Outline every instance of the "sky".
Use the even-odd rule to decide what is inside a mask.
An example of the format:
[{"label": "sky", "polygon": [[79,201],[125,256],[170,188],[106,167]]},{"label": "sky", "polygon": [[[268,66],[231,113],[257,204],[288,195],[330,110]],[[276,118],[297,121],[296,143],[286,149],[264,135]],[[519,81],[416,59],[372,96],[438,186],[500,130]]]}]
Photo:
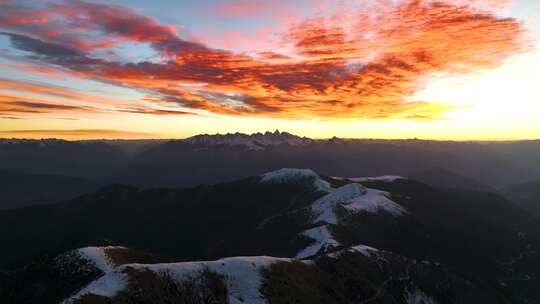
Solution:
[{"label": "sky", "polygon": [[259,132],[277,129],[315,138],[339,137],[352,138],[414,138],[452,140],[511,140],[540,138],[540,0],[289,0],[101,1],[28,1],[0,0],[0,137],[85,139],[96,138],[182,138],[202,133]]}]

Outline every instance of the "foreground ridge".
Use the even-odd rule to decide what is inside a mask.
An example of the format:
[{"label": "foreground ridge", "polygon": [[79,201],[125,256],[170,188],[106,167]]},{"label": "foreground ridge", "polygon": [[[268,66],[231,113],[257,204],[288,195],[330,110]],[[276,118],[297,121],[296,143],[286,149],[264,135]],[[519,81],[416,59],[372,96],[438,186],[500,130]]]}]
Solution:
[{"label": "foreground ridge", "polygon": [[[437,189],[415,181],[396,176],[343,178],[326,176],[310,169],[284,168],[235,181],[189,188],[169,188],[147,189],[122,185],[112,185],[74,200],[41,208],[25,208],[19,221],[14,222],[8,213],[0,213],[3,232],[18,226],[26,234],[20,238],[8,238],[2,255],[13,260],[21,254],[27,254],[24,268],[0,273],[0,298],[8,303],[72,303],[76,304],[171,303],[275,303],[324,304],[376,302],[383,303],[528,303],[534,299],[538,247],[528,218],[495,194]],[[41,260],[17,247],[50,254]],[[74,245],[64,240],[79,239],[80,244],[93,246],[70,251]],[[28,242],[29,236],[43,241],[39,248]],[[523,289],[523,284],[531,285],[522,293],[506,297],[510,292]],[[66,253],[54,258],[56,246]],[[157,255],[145,253],[132,248],[155,251]],[[104,244],[120,244],[124,246],[102,246]],[[64,223],[86,223],[79,226]]]},{"label": "foreground ridge", "polygon": [[[357,300],[380,300],[391,295],[401,303],[438,303],[437,298],[448,292],[462,292],[461,299],[469,299],[469,297],[490,298],[470,282],[452,274],[438,264],[427,262],[421,262],[367,246],[358,245],[303,260],[262,256],[225,258],[212,261],[147,264],[131,263],[119,265],[111,269],[63,302],[69,304],[102,303],[95,301],[108,299],[111,303],[123,303],[126,299],[137,300],[146,299],[146,294],[172,300],[179,296],[184,298],[182,303],[197,303],[203,299],[212,299],[213,303],[228,303],[235,304],[246,303],[261,304],[275,301],[284,296],[290,299],[302,299],[304,291],[298,290],[296,295],[291,288],[316,288],[318,292],[325,294],[324,288],[339,288],[331,293],[337,302]],[[324,287],[317,285],[321,275],[335,277],[335,280],[350,284],[363,281],[364,286],[359,285],[348,293],[329,282]],[[394,273],[385,280],[372,279],[372,276],[387,275],[386,270]],[[339,276],[329,271],[336,268],[346,267]],[[444,284],[426,284],[426,280],[444,280]],[[75,252],[81,253],[89,249],[83,248]],[[285,282],[290,282],[293,286],[284,285]],[[305,280],[301,286],[294,286]],[[282,294],[286,290],[291,294]]]}]

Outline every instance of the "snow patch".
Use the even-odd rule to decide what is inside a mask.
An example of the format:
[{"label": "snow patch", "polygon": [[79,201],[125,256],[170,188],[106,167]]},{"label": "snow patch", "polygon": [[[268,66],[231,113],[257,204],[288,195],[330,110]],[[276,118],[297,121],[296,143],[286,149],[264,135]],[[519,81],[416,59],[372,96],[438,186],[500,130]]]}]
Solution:
[{"label": "snow patch", "polygon": [[334,209],[339,205],[352,212],[361,212],[378,213],[382,211],[386,211],[394,216],[399,216],[405,214],[406,210],[402,207],[388,198],[389,194],[388,192],[368,188],[356,183],[351,183],[336,189],[314,202],[312,206],[312,212],[316,215],[315,223],[320,222],[331,224],[337,224],[337,217]]},{"label": "snow patch", "polygon": [[328,194],[320,198],[313,203],[312,208],[313,213],[317,216],[315,222],[324,222],[330,224],[337,224],[337,218],[334,209],[338,204],[342,204],[346,203],[352,199],[362,195],[368,190],[360,184],[351,183],[338,188],[334,190]]},{"label": "snow patch", "polygon": [[389,199],[388,196],[391,195],[387,192],[373,189],[368,189],[364,195],[356,197],[349,201],[348,204],[343,205],[344,208],[350,211],[357,212],[365,211],[371,213],[377,213],[383,211],[387,212],[396,217],[406,214],[407,212],[403,207]]},{"label": "snow patch", "polygon": [[437,302],[432,298],[417,288],[415,288],[411,290],[407,290],[405,297],[407,304],[437,304]]},{"label": "snow patch", "polygon": [[340,245],[338,241],[334,239],[331,233],[326,225],[317,227],[305,231],[300,234],[314,240],[314,242],[307,247],[300,251],[294,258],[304,258],[312,256],[318,253],[327,249],[331,249],[332,247],[336,247]]},{"label": "snow patch", "polygon": [[82,248],[77,250],[81,257],[89,261],[94,264],[97,268],[106,273],[112,271],[115,267],[115,266],[105,252],[106,249],[125,248],[123,247],[107,246],[109,247],[88,247]]},{"label": "snow patch", "polygon": [[356,245],[358,246],[351,247],[350,250],[353,251],[358,252],[366,256],[370,257],[379,252],[379,250],[375,248],[369,246],[363,245]]},{"label": "snow patch", "polygon": [[320,178],[320,177],[317,173],[310,169],[283,168],[281,169],[263,174],[260,181],[262,183],[274,183],[279,184],[284,183],[297,182],[309,180],[313,180],[313,185],[316,190],[321,191],[328,192],[332,189],[330,184],[326,181]]},{"label": "snow patch", "polygon": [[206,269],[217,273],[224,276],[229,294],[229,303],[234,304],[248,303],[253,304],[264,304],[266,301],[259,291],[262,284],[262,280],[261,271],[266,268],[277,262],[290,262],[290,259],[259,256],[261,257],[239,257],[225,258],[217,261],[172,263],[147,265],[137,264],[132,264],[128,267],[141,268],[145,268],[160,273],[166,272],[171,275],[176,279],[180,281],[188,277]]},{"label": "snow patch", "polygon": [[104,275],[98,279],[92,282],[73,296],[62,302],[64,304],[69,304],[73,303],[82,296],[89,293],[102,296],[109,297],[114,297],[118,292],[127,288],[128,284],[128,280],[127,275],[123,273],[120,269],[114,271],[108,272]]}]

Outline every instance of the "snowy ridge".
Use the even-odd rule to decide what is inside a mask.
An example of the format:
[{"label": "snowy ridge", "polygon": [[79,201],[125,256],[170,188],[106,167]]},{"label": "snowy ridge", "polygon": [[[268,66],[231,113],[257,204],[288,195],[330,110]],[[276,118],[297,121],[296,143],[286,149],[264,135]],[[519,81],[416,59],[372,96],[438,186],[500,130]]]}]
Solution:
[{"label": "snowy ridge", "polygon": [[363,211],[371,213],[378,213],[382,211],[390,214],[396,217],[406,214],[407,212],[403,207],[389,199],[390,194],[388,192],[372,189],[368,189],[365,194],[354,198],[347,203],[348,204],[343,204],[343,207],[348,210],[354,212],[359,212]]},{"label": "snowy ridge", "polygon": [[269,147],[282,145],[295,146],[303,146],[312,143],[314,140],[304,137],[296,136],[286,132],[279,132],[277,129],[275,132],[255,133],[250,135],[241,133],[234,133],[209,135],[207,134],[194,136],[184,140],[184,142],[201,145],[232,146],[242,146],[250,150],[264,150]]},{"label": "snowy ridge", "polygon": [[102,271],[106,273],[112,271],[115,267],[115,266],[106,254],[105,250],[110,249],[117,249],[119,248],[126,249],[123,247],[107,246],[109,247],[88,247],[82,248],[77,250],[81,257],[89,261]]},{"label": "snowy ridge", "polygon": [[328,194],[320,198],[312,204],[312,210],[313,214],[317,216],[314,222],[323,222],[329,224],[337,224],[337,217],[333,209],[339,204],[345,204],[349,201],[366,193],[368,189],[359,184],[351,183],[338,188],[333,190]]},{"label": "snowy ridge", "polygon": [[317,227],[304,231],[301,235],[305,236],[315,241],[307,247],[300,251],[295,257],[300,259],[308,257],[313,256],[319,253],[324,252],[340,245],[338,241],[334,239],[331,233],[328,229],[327,225]]},{"label": "snowy ridge", "polygon": [[329,192],[332,188],[328,182],[322,179],[317,173],[310,169],[283,168],[281,169],[263,174],[260,181],[262,183],[274,183],[278,184],[287,183],[294,183],[306,181],[311,181],[315,189],[319,191]]},{"label": "snowy ridge", "polygon": [[181,281],[192,275],[207,269],[224,276],[229,296],[229,303],[234,304],[248,303],[259,304],[264,304],[266,301],[259,291],[262,284],[262,280],[261,271],[266,268],[277,262],[290,262],[290,259],[261,256],[259,257],[238,257],[226,258],[215,261],[201,262],[189,262],[145,265],[135,264],[130,266],[136,268],[145,268],[158,273],[165,272],[174,276],[177,280]]},{"label": "snowy ridge", "polygon": [[[178,283],[191,281],[195,277],[205,271],[212,271],[222,276],[228,292],[228,304],[265,304],[269,302],[260,291],[264,283],[263,270],[268,270],[273,264],[282,262],[289,263],[299,260],[295,259],[261,256],[252,257],[239,257],[225,258],[213,261],[206,261],[152,264],[128,264],[117,267],[103,276],[92,282],[73,296],[62,302],[64,304],[72,304],[86,294],[93,294],[111,298],[128,287],[129,278],[125,269],[129,268],[137,270],[148,270],[161,275],[166,274]],[[333,259],[338,259],[345,254],[356,252],[374,260],[386,259],[382,251],[372,247],[361,245],[332,252],[324,255]],[[435,300],[418,288],[412,286],[403,291],[403,299],[409,304],[437,304]],[[327,227],[321,226],[306,231],[305,235],[316,238],[322,235],[322,239],[329,237]],[[299,261],[307,265],[315,265],[317,258]]]},{"label": "snowy ridge", "polygon": [[72,303],[83,295],[89,293],[109,297],[113,297],[120,291],[128,287],[128,278],[124,271],[127,267],[141,270],[145,269],[150,270],[156,273],[166,273],[170,275],[179,282],[190,279],[194,275],[195,275],[207,269],[223,276],[227,287],[229,304],[236,304],[248,303],[257,304],[265,304],[266,301],[259,291],[262,284],[262,280],[261,271],[278,262],[290,262],[292,259],[261,256],[255,257],[238,257],[226,258],[214,261],[187,262],[154,264],[126,264],[118,267],[88,285],[63,303],[68,304]]},{"label": "snowy ridge", "polygon": [[[126,268],[142,270],[149,270],[159,274],[167,274],[179,282],[189,280],[194,276],[206,270],[212,271],[223,276],[228,292],[228,299],[230,304],[264,304],[268,302],[259,291],[263,283],[262,270],[267,269],[272,265],[279,262],[292,262],[297,259],[269,257],[265,256],[255,256],[251,257],[237,257],[225,258],[214,261],[206,261],[150,264],[127,264],[119,266],[92,282],[62,303],[67,304],[73,303],[85,294],[94,294],[111,298],[128,287],[129,279],[125,272]],[[322,226],[306,231],[306,235],[316,238],[322,235],[321,240],[331,236],[326,227]],[[368,255],[379,250],[366,246],[358,246],[330,254],[328,256],[336,257],[343,252],[353,250]],[[103,252],[104,247],[90,247],[93,249],[83,248],[85,252]],[[313,260],[302,260],[303,263],[309,263]]]},{"label": "snowy ridge", "polygon": [[75,251],[79,254],[81,258],[86,260],[93,264],[97,268],[105,273],[105,274],[98,279],[94,281],[71,297],[64,301],[63,303],[67,304],[71,303],[76,299],[85,294],[90,292],[94,294],[109,297],[113,297],[120,291],[126,288],[128,284],[128,277],[123,273],[118,271],[116,266],[109,257],[106,252],[107,249],[128,249],[121,246],[106,246],[104,247],[87,247],[81,248]]},{"label": "snowy ridge", "polygon": [[73,303],[82,296],[89,293],[102,296],[109,297],[113,297],[119,292],[127,288],[128,284],[128,276],[118,269],[115,270],[108,272],[79,291],[74,295],[62,302],[64,304],[69,304]]},{"label": "snowy ridge", "polygon": [[[304,231],[300,234],[313,240],[313,242],[305,248],[301,250],[296,254],[296,258],[305,258],[319,253],[323,253],[341,244],[333,237],[328,225],[336,225],[339,221],[336,211],[337,206],[343,208],[352,214],[356,214],[364,212],[376,214],[383,213],[396,217],[404,215],[408,213],[403,207],[389,199],[390,193],[365,187],[358,183],[354,182],[342,186],[338,188],[332,188],[327,182],[324,189],[327,194],[316,200],[310,207],[313,218],[311,222],[314,224],[323,224],[321,226]],[[293,171],[298,169],[283,169],[270,173],[269,177],[263,175],[263,180],[268,179],[272,179],[280,181],[286,181],[295,177],[300,174],[312,176],[314,178],[319,176],[314,172],[310,170],[304,171]],[[387,176],[376,178],[369,178],[369,180],[394,180],[401,177]],[[350,179],[341,179],[345,181],[350,181]]]},{"label": "snowy ridge", "polygon": [[394,216],[399,216],[408,212],[405,209],[388,198],[389,194],[388,192],[367,188],[357,183],[351,183],[336,189],[314,202],[312,206],[312,212],[316,217],[314,223],[321,222],[337,225],[338,221],[335,209],[338,205],[343,207],[349,211],[357,213],[361,212],[378,213],[382,211],[386,212]]}]

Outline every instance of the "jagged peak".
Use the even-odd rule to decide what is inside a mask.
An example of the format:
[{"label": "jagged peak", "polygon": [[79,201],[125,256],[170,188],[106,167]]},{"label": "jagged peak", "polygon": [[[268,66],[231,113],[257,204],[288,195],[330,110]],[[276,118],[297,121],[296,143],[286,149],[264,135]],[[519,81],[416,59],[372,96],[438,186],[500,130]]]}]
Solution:
[{"label": "jagged peak", "polygon": [[238,146],[243,146],[251,150],[263,150],[268,147],[273,146],[285,145],[292,146],[302,146],[313,142],[312,139],[305,137],[301,137],[288,133],[277,130],[274,132],[256,133],[250,134],[240,133],[212,134],[214,135],[206,134],[198,135],[188,138],[182,141],[192,144],[207,145]]}]

